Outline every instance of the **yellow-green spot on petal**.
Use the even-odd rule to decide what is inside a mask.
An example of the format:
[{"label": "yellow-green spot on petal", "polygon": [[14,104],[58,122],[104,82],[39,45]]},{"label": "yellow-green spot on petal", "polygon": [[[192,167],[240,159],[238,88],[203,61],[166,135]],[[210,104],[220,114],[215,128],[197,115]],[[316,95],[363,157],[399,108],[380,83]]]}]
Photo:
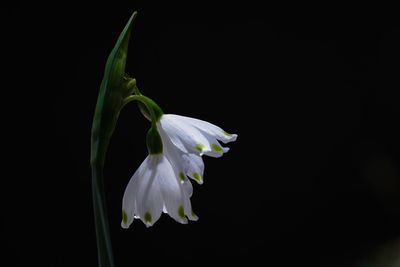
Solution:
[{"label": "yellow-green spot on petal", "polygon": [[211,143],[211,147],[215,152],[219,152],[218,153],[222,151],[222,150],[221,146],[215,143],[213,143],[212,145]]},{"label": "yellow-green spot on petal", "polygon": [[146,212],[144,215],[144,218],[145,222],[150,223],[151,223],[152,219],[152,216],[150,212]]},{"label": "yellow-green spot on petal", "polygon": [[224,135],[228,136],[226,137],[230,137],[233,135],[225,131],[223,131]]},{"label": "yellow-green spot on petal", "polygon": [[198,144],[197,143],[195,147],[198,151],[202,152],[205,146],[203,144],[199,143]]},{"label": "yellow-green spot on petal", "polygon": [[126,211],[124,210],[122,210],[122,223],[125,225],[127,225],[128,221],[128,217]]},{"label": "yellow-green spot on petal", "polygon": [[196,181],[200,182],[201,180],[201,175],[199,173],[195,172],[194,173],[193,171],[192,176]]},{"label": "yellow-green spot on petal", "polygon": [[179,177],[181,181],[184,181],[185,179],[186,178],[184,173],[183,172],[179,172]]},{"label": "yellow-green spot on petal", "polygon": [[181,204],[178,208],[178,214],[180,218],[184,219],[185,217],[184,209],[182,205]]}]

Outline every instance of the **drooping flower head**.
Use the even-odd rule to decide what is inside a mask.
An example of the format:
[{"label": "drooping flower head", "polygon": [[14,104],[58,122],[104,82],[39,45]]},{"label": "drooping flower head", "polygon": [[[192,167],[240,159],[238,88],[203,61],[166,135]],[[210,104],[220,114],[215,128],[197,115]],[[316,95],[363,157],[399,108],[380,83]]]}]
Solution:
[{"label": "drooping flower head", "polygon": [[[237,134],[229,134],[213,124],[200,120],[182,116],[162,113],[158,106],[156,106],[158,116],[154,116],[157,121],[149,131],[147,138],[149,154],[132,177],[127,186],[123,197],[122,210],[122,228],[128,228],[135,218],[140,219],[148,226],[152,226],[160,217],[162,212],[167,213],[178,222],[187,224],[188,220],[197,220],[198,218],[192,211],[190,199],[193,191],[192,185],[188,177],[192,178],[199,184],[203,184],[204,163],[201,156],[206,155],[214,157],[220,157],[230,149],[220,145],[219,141],[225,143],[237,140]],[[151,102],[147,109],[156,104]]]}]

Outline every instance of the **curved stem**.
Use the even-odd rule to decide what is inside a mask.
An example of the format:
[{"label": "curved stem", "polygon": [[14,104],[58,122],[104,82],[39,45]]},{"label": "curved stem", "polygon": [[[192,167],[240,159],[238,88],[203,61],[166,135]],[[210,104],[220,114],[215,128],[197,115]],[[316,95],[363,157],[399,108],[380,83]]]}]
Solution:
[{"label": "curved stem", "polygon": [[151,116],[151,120],[152,126],[156,126],[155,125],[158,119],[153,108],[152,109],[152,104],[147,97],[146,97],[142,95],[130,95],[123,100],[122,107],[123,107],[127,104],[132,101],[139,101],[144,104],[149,111]]},{"label": "curved stem", "polygon": [[137,86],[135,84],[134,89],[134,94],[137,95],[142,95],[139,90]]}]

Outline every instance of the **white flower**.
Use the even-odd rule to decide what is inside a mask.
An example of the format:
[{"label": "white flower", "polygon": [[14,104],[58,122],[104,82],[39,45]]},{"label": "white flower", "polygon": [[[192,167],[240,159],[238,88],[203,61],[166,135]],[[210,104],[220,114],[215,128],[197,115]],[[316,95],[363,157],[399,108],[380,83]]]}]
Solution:
[{"label": "white flower", "polygon": [[193,214],[191,208],[190,197],[192,193],[192,186],[189,180],[181,181],[177,176],[178,172],[163,153],[156,155],[149,155],[140,166],[131,179],[125,191],[123,199],[123,219],[121,224],[123,228],[128,228],[134,218],[139,218],[148,226],[152,226],[159,218],[162,211],[166,212],[177,221],[181,223],[187,223],[186,215],[190,220],[197,220],[197,216]]},{"label": "white flower", "polygon": [[226,133],[220,128],[208,122],[182,116],[168,114],[162,115],[156,126],[162,140],[163,152],[159,154],[150,154],[144,161],[132,177],[124,193],[122,207],[123,211],[122,227],[127,229],[135,218],[139,218],[148,226],[152,226],[159,218],[163,210],[180,223],[185,223],[189,220],[198,220],[197,216],[193,213],[190,200],[193,190],[191,182],[187,179],[187,175],[201,184],[203,180],[204,164],[201,157],[203,154],[215,157],[219,157],[230,149],[221,146],[218,141],[219,140],[225,143],[236,140],[237,136]]},{"label": "white flower", "polygon": [[225,144],[236,140],[237,136],[236,134],[230,134],[226,132],[219,127],[208,122],[188,117],[170,114],[163,114],[157,124],[160,134],[165,133],[176,147],[185,152],[192,153],[197,153],[201,155],[205,154],[209,156],[219,157],[230,149],[228,148],[222,148],[217,140],[221,141]]}]

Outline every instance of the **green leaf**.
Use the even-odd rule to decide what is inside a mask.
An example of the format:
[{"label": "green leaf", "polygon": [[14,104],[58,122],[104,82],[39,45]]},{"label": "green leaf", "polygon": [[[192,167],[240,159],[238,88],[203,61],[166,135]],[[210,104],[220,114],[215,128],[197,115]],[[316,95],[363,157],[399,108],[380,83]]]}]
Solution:
[{"label": "green leaf", "polygon": [[114,263],[109,228],[104,190],[103,171],[104,162],[109,142],[115,127],[124,99],[133,92],[133,88],[128,86],[128,82],[133,80],[126,77],[125,70],[126,60],[131,29],[136,13],[134,12],[119,37],[107,60],[103,79],[101,84],[96,106],[92,127],[91,148],[92,182],[93,202],[98,252],[99,267],[113,267]]},{"label": "green leaf", "polygon": [[131,94],[133,90],[131,91],[127,89],[126,85],[128,81],[125,74],[125,68],[130,34],[133,22],[137,13],[134,12],[119,37],[115,45],[108,58],[105,68],[104,76],[101,84],[95,111],[94,119],[92,124],[91,157],[92,165],[97,164],[104,165],[105,154],[107,150],[108,144],[115,127],[122,105],[123,99]]}]

